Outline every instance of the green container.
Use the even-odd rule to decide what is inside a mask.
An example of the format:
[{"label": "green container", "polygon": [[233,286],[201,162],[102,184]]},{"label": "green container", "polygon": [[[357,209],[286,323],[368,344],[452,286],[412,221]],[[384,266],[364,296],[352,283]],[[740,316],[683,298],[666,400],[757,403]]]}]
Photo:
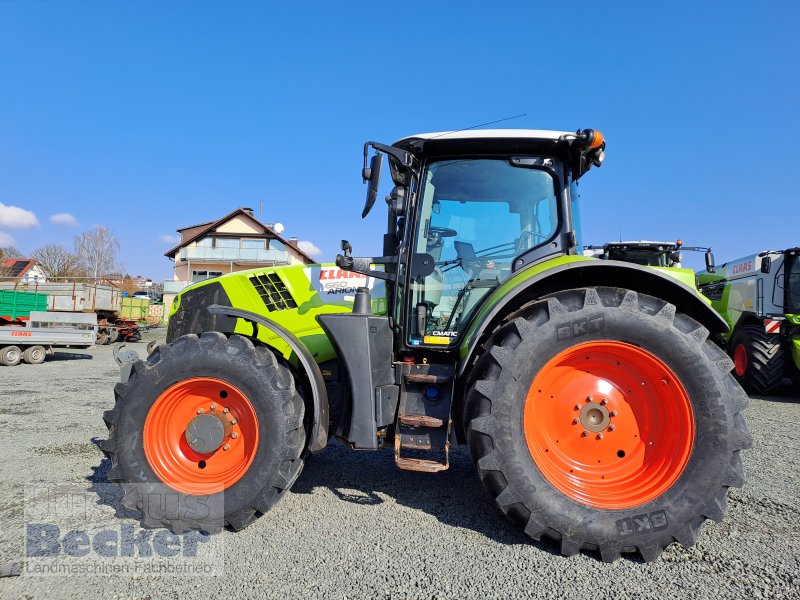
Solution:
[{"label": "green container", "polygon": [[140,321],[144,321],[147,319],[149,312],[149,301],[145,299],[135,298],[123,298],[121,302],[120,317],[131,320]]},{"label": "green container", "polygon": [[47,311],[47,295],[38,293],[9,290],[0,290],[0,319],[11,321],[19,319],[28,319],[32,311]]}]

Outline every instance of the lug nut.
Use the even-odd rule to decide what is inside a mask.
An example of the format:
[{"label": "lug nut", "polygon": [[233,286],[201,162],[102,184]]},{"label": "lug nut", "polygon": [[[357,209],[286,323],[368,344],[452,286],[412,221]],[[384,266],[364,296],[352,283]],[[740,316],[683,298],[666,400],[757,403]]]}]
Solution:
[{"label": "lug nut", "polygon": [[576,404],[574,408],[576,409],[574,410],[579,410],[581,409],[581,405],[580,404]]},{"label": "lug nut", "polygon": [[600,440],[604,437],[602,433],[598,433],[596,437],[596,439]]},{"label": "lug nut", "polygon": [[234,419],[231,420],[231,424],[233,425],[237,424],[238,420],[234,418]]},{"label": "lug nut", "polygon": [[606,400],[608,399],[603,398],[602,400],[601,398],[600,404],[602,405],[606,405],[608,401]]},{"label": "lug nut", "polygon": [[205,411],[202,408],[198,408],[196,412],[198,413],[196,414],[201,414]]},{"label": "lug nut", "polygon": [[212,410],[215,410],[217,407],[218,406],[214,403],[213,402],[210,406],[211,411]]},{"label": "lug nut", "polygon": [[232,432],[231,437],[233,439],[239,438],[237,437],[239,436],[238,432]]},{"label": "lug nut", "polygon": [[588,430],[583,430],[582,434],[580,434],[584,437],[587,437],[589,434]]},{"label": "lug nut", "polygon": [[587,402],[591,402],[593,401],[593,397],[590,395],[588,396],[587,397]]},{"label": "lug nut", "polygon": [[616,410],[612,410],[610,413],[610,416],[614,417],[618,414]]},{"label": "lug nut", "polygon": [[612,424],[608,426],[608,431],[613,431],[615,430],[615,426]]},{"label": "lug nut", "polygon": [[223,413],[227,413],[229,412],[229,408],[225,407],[224,409],[223,407]]},{"label": "lug nut", "polygon": [[223,450],[226,451],[230,449],[230,445],[226,443],[223,447]]},{"label": "lug nut", "polygon": [[574,425],[579,423],[579,419],[576,418],[572,420],[572,424]]}]

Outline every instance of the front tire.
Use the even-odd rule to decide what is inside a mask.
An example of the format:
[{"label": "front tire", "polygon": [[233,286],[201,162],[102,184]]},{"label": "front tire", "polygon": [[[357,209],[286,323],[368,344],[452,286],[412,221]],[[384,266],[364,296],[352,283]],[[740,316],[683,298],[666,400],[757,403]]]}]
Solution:
[{"label": "front tire", "polygon": [[734,362],[734,375],[746,391],[758,395],[767,395],[772,393],[779,387],[782,382],[785,370],[785,356],[778,334],[768,334],[764,331],[763,326],[751,325],[745,325],[736,330],[732,336],[728,347],[729,353]]},{"label": "front tire", "polygon": [[722,520],[728,486],[742,486],[744,474],[739,451],[750,446],[750,437],[741,412],[748,400],[730,374],[731,362],[708,338],[707,330],[663,300],[619,288],[591,288],[567,291],[530,304],[508,317],[485,346],[485,352],[476,364],[465,407],[467,439],[481,479],[503,512],[531,537],[555,539],[563,555],[573,555],[582,549],[597,550],[604,561],[613,561],[623,552],[639,552],[646,561],[654,560],[673,540],[691,546],[704,519]]},{"label": "front tire", "polygon": [[[116,407],[103,415],[111,435],[99,445],[112,462],[108,480],[121,484],[125,493],[122,504],[130,510],[142,510],[144,526],[165,526],[176,532],[194,529],[215,531],[226,525],[240,530],[276,504],[295,481],[303,467],[302,453],[305,445],[304,406],[289,368],[268,348],[254,345],[247,337],[205,331],[200,336],[189,334],[156,348],[145,361],[135,362],[128,382],[115,385]],[[224,431],[214,445],[199,447],[188,441],[190,425],[208,431],[222,427]],[[201,414],[206,421],[195,424]]]},{"label": "front tire", "polygon": [[21,360],[22,356],[22,352],[20,348],[16,346],[7,346],[0,348],[0,364],[7,366],[16,366]]}]

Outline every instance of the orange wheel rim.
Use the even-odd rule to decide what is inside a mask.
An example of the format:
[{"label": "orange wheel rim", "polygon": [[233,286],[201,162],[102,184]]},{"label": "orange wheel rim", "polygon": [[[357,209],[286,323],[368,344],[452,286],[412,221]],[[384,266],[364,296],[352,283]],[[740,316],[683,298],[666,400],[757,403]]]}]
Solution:
[{"label": "orange wheel rim", "polygon": [[589,506],[606,509],[626,509],[644,504],[658,497],[673,485],[685,468],[692,450],[694,438],[694,419],[690,399],[680,380],[668,366],[652,354],[631,344],[613,341],[593,341],[580,344],[563,351],[547,362],[534,379],[528,392],[524,409],[524,428],[527,444],[535,463],[549,483],[572,500]]},{"label": "orange wheel rim", "polygon": [[734,354],[734,362],[735,372],[737,376],[742,377],[746,373],[748,360],[746,348],[743,344],[739,344],[735,347]]},{"label": "orange wheel rim", "polygon": [[[247,397],[237,388],[222,380],[211,378],[193,378],[176,383],[161,394],[152,405],[144,423],[143,440],[145,455],[150,466],[163,483],[180,492],[195,495],[217,493],[235,484],[250,467],[257,451],[259,438],[258,420],[255,409]],[[224,436],[219,447],[211,452],[197,452],[187,442],[186,429],[198,414],[212,414],[224,427]]]}]

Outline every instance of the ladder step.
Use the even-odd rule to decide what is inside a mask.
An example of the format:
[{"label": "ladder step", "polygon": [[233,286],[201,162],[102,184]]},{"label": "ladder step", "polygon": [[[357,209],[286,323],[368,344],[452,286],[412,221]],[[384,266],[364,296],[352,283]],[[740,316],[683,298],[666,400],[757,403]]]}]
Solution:
[{"label": "ladder step", "polygon": [[439,418],[423,415],[415,415],[408,414],[399,416],[399,424],[411,427],[416,427],[439,428],[445,426],[445,421]]},{"label": "ladder step", "polygon": [[400,457],[397,455],[395,459],[397,467],[404,470],[408,470],[433,473],[448,469],[449,465],[448,463],[442,463],[435,461],[420,459]]},{"label": "ladder step", "polygon": [[408,373],[405,376],[406,381],[413,383],[447,383],[451,381],[453,377],[447,376],[439,376],[431,374]]}]

